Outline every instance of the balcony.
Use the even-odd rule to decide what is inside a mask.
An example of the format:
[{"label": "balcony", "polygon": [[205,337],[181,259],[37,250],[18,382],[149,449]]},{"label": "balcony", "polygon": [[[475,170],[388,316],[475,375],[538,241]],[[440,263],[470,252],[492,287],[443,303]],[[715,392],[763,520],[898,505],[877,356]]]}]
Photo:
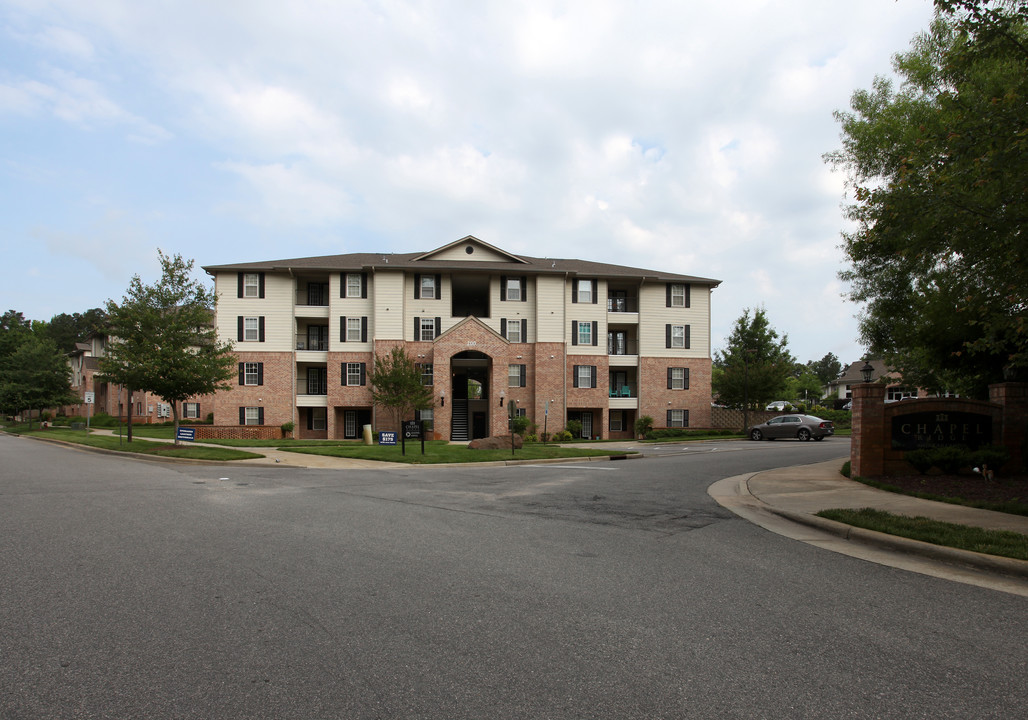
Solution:
[{"label": "balcony", "polygon": [[631,313],[638,314],[638,298],[634,297],[608,297],[607,304],[607,313]]}]

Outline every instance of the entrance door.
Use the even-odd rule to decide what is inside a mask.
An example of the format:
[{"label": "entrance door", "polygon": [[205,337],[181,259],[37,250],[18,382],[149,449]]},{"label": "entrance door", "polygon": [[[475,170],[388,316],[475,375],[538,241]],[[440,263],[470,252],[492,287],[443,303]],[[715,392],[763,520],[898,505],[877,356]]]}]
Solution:
[{"label": "entrance door", "polygon": [[582,438],[593,438],[593,414],[590,410],[589,412],[581,412],[582,434]]},{"label": "entrance door", "polygon": [[357,437],[357,414],[355,410],[346,410],[344,413],[344,438],[352,439]]}]

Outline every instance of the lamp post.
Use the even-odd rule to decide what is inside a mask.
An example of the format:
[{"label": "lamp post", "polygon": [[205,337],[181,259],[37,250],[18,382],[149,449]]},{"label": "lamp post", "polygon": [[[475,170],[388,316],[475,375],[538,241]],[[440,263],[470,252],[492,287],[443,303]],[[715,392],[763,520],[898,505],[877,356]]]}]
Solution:
[{"label": "lamp post", "polygon": [[864,365],[861,367],[860,372],[864,383],[870,383],[872,380],[874,369],[873,367],[867,359],[865,359]]}]

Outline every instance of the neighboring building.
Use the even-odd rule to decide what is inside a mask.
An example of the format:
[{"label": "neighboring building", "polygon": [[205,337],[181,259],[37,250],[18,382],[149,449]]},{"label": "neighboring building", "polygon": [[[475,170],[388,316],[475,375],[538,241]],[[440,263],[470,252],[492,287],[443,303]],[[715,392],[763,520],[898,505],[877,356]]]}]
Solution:
[{"label": "neighboring building", "polygon": [[[80,398],[81,403],[62,407],[60,411],[67,415],[81,416],[103,414],[127,419],[130,409],[133,422],[158,423],[173,420],[170,404],[150,393],[137,390],[132,393],[132,407],[128,408],[128,393],[125,387],[94,378],[99,369],[99,362],[112,338],[105,334],[95,332],[83,342],[76,343],[76,349],[69,354],[69,364],[71,368],[71,391]],[[192,398],[178,407],[180,419],[203,420],[211,410],[207,405],[212,398]],[[94,392],[94,405],[88,409],[84,401],[86,392]]]},{"label": "neighboring building", "polygon": [[[883,382],[887,384],[885,402],[893,402],[905,399],[934,396],[937,394],[904,384],[900,374],[890,369],[882,359],[872,359],[867,361],[871,364],[873,370],[871,382]],[[829,384],[827,398],[847,401],[852,399],[852,386],[864,383],[861,371],[866,360],[860,360],[850,364],[836,380]],[[958,397],[952,393],[941,393],[939,397]]]},{"label": "neighboring building", "polygon": [[628,438],[637,416],[650,415],[656,426],[705,427],[710,424],[710,297],[717,280],[594,262],[517,256],[470,236],[429,252],[404,254],[363,253],[204,267],[215,278],[219,337],[234,341],[240,367],[236,387],[213,396],[214,425],[295,423],[299,437],[357,438],[367,423],[384,430],[388,415],[375,416],[368,376],[376,357],[399,345],[422,367],[424,382],[434,387],[435,407],[421,416],[432,421],[437,438],[461,440],[507,433],[507,413],[502,403],[515,400],[518,412],[552,433],[573,418],[582,421],[582,436]]}]

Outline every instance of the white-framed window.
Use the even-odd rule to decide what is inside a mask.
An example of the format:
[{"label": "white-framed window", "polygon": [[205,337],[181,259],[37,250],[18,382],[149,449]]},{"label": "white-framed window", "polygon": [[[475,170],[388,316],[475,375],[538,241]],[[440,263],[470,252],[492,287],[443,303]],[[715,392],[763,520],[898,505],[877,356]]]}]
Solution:
[{"label": "white-framed window", "polygon": [[582,388],[594,388],[593,379],[595,370],[595,366],[582,365],[580,366],[575,366],[578,380],[577,387]]},{"label": "white-framed window", "polygon": [[247,298],[255,298],[259,297],[259,273],[244,273],[243,292],[243,296]]},{"label": "white-framed window", "polygon": [[423,409],[416,412],[416,419],[424,423],[424,428],[427,432],[432,429],[433,425],[434,413],[432,408]]},{"label": "white-framed window", "polygon": [[677,390],[682,390],[686,389],[686,368],[680,367],[673,367],[669,369],[670,375],[670,389]]},{"label": "white-framed window", "polygon": [[912,389],[900,386],[887,387],[886,401],[897,401],[910,398],[918,398],[917,391]]},{"label": "white-framed window", "polygon": [[592,345],[592,322],[578,322],[578,345]]},{"label": "white-framed window", "polygon": [[668,427],[687,427],[686,418],[686,410],[676,409],[678,410],[668,410]]},{"label": "white-framed window", "polygon": [[509,364],[508,369],[508,387],[525,387],[525,376],[526,366],[523,364]]},{"label": "white-framed window", "polygon": [[186,402],[183,405],[183,418],[190,419],[199,419],[199,403],[193,402],[194,403]]},{"label": "white-framed window", "polygon": [[346,321],[346,342],[361,342],[362,338],[362,317],[348,317]]},{"label": "white-framed window", "polygon": [[245,407],[245,425],[260,425],[260,407]]},{"label": "white-framed window", "polygon": [[671,348],[685,348],[685,325],[671,325]]},{"label": "white-framed window", "polygon": [[509,301],[520,301],[522,297],[522,287],[521,278],[506,278],[506,299]]},{"label": "white-framed window", "polygon": [[437,297],[436,290],[435,276],[430,274],[420,276],[420,299],[434,299]]},{"label": "white-framed window", "polygon": [[430,341],[435,339],[435,322],[434,318],[420,318],[420,341]]},{"label": "white-framed window", "polygon": [[251,386],[255,386],[259,384],[259,363],[255,362],[246,362],[244,365],[244,385]]},{"label": "white-framed window", "polygon": [[579,279],[577,282],[577,295],[579,303],[593,303],[592,292],[592,280],[586,279]]},{"label": "white-framed window", "polygon": [[358,273],[346,273],[346,297],[351,298],[360,298],[362,294],[362,275]]},{"label": "white-framed window", "polygon": [[420,367],[422,384],[426,386],[432,386],[434,383],[434,368],[433,363],[418,363],[419,369]]},{"label": "white-framed window", "polygon": [[346,386],[357,386],[361,385],[361,363],[346,363]]},{"label": "white-framed window", "polygon": [[243,341],[254,342],[259,341],[259,319],[256,317],[244,317],[244,330]]},{"label": "white-framed window", "polygon": [[610,415],[609,430],[613,432],[621,432],[624,428],[624,411],[618,410],[611,410]]},{"label": "white-framed window", "polygon": [[327,408],[316,408],[308,408],[308,412],[310,413],[310,426],[312,430],[327,430]]},{"label": "white-framed window", "polygon": [[507,319],[506,326],[507,340],[511,343],[519,343],[523,342],[523,338],[521,337],[522,323],[520,319]]},{"label": "white-framed window", "polygon": [[671,307],[686,307],[686,290],[684,284],[672,284],[670,288],[671,302]]}]

